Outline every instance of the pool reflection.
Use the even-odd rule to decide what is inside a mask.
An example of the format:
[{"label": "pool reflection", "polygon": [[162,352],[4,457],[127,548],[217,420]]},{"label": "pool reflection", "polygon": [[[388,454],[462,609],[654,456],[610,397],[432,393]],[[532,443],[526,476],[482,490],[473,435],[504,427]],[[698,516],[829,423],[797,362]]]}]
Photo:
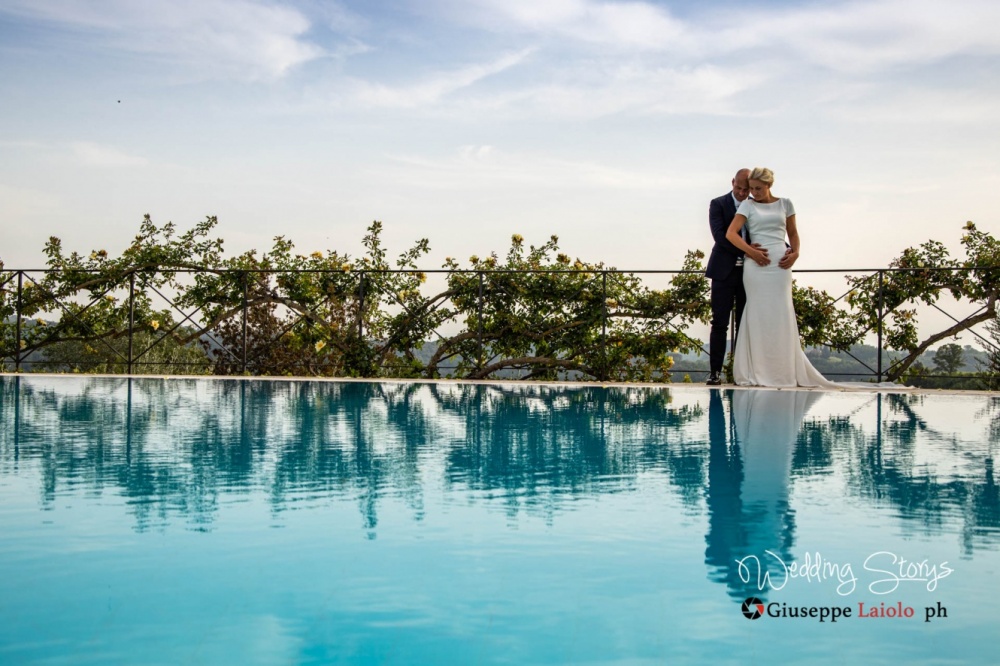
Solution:
[{"label": "pool reflection", "polygon": [[[782,576],[775,554],[785,563],[794,559],[792,552],[795,522],[789,499],[793,453],[804,417],[808,411],[821,397],[821,393],[794,391],[739,391],[725,395],[713,391],[709,399],[709,482],[706,491],[709,529],[706,538],[706,559],[712,579],[726,584],[733,598],[742,600],[750,596],[766,597],[766,590],[761,590],[760,582],[767,575]],[[736,564],[746,558],[752,559],[756,565],[749,570]]]},{"label": "pool reflection", "polygon": [[[0,377],[0,476],[35,475],[43,509],[63,494],[117,494],[124,498],[137,530],[181,521],[193,529],[212,530],[222,498],[264,493],[274,514],[331,499],[356,502],[368,537],[378,536],[380,505],[387,496],[404,500],[414,521],[424,520],[426,484],[439,484],[446,491],[500,503],[513,518],[526,511],[554,520],[578,499],[628,493],[649,482],[659,483],[707,523],[704,557],[710,579],[724,584],[733,598],[747,597],[748,588],[735,569],[736,558],[767,550],[793,559],[797,527],[790,493],[797,483],[838,471],[847,477],[846,491],[855,501],[894,508],[906,530],[932,533],[948,521],[959,522],[964,553],[998,545],[1000,510],[990,438],[965,442],[921,413],[927,406],[919,395],[852,396],[845,414],[836,403],[820,413],[825,394],[793,391],[712,391],[659,388],[552,387],[528,385],[169,380],[112,378]],[[972,397],[984,422],[1000,422],[1000,403],[992,397]],[[918,454],[919,441],[943,443],[935,452],[952,462],[934,467]]]}]

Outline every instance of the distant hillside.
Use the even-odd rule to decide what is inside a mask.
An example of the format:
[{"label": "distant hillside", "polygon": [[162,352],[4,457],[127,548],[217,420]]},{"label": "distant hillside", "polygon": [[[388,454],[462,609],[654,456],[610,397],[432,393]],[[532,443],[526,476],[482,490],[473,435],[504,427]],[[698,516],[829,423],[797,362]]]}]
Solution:
[{"label": "distant hillside", "polygon": [[[877,349],[870,345],[859,345],[852,348],[849,352],[836,352],[824,347],[807,348],[806,354],[812,364],[829,379],[836,381],[862,381],[872,375],[873,370],[877,368]],[[673,382],[683,381],[684,374],[689,374],[692,382],[705,381],[709,368],[708,353],[697,355],[675,355],[675,371],[671,373]],[[966,344],[963,348],[963,364],[958,372],[979,372],[988,360],[988,353]],[[901,358],[905,355],[898,352],[883,351],[883,373],[894,360]],[[933,373],[935,351],[928,351],[917,360]]]}]

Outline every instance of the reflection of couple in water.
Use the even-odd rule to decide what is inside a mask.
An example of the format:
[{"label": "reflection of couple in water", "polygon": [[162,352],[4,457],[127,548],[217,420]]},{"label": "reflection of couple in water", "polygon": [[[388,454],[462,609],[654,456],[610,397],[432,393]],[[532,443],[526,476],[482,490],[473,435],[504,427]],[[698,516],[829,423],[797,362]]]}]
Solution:
[{"label": "reflection of couple in water", "polygon": [[[774,175],[770,169],[759,167],[739,170],[732,182],[732,191],[712,200],[709,211],[710,228],[715,242],[706,269],[706,276],[711,279],[711,305],[713,315],[710,336],[710,368],[709,385],[721,385],[729,318],[735,307],[733,375],[736,384],[747,386],[824,388],[837,390],[874,387],[871,383],[831,382],[812,366],[801,346],[792,296],[792,267],[799,257],[800,243],[795,209],[791,200],[773,195]],[[877,386],[893,387],[885,383]]]},{"label": "reflection of couple in water", "polygon": [[[756,555],[762,568],[770,568],[773,576],[778,562],[764,551],[770,551],[786,561],[794,560],[790,555],[794,537],[794,516],[788,501],[792,455],[803,417],[820,397],[820,393],[804,391],[738,391],[727,394],[714,390],[710,393],[709,416],[709,433],[710,445],[707,500],[709,520],[705,558],[713,580],[726,583],[731,595],[738,599],[766,594],[758,588],[757,571],[748,582],[741,578],[737,560]],[[726,413],[725,402],[729,403],[729,419]]]}]

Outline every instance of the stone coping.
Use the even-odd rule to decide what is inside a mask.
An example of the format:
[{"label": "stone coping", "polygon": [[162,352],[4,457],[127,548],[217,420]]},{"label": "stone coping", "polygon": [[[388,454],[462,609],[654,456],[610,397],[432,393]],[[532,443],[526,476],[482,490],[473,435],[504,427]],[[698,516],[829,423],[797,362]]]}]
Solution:
[{"label": "stone coping", "polygon": [[143,374],[139,375],[72,373],[22,373],[0,372],[0,377],[95,378],[184,380],[197,379],[215,381],[270,381],[344,383],[372,383],[466,385],[511,386],[539,386],[581,388],[587,387],[624,388],[649,388],[683,390],[741,390],[802,391],[833,393],[895,393],[913,395],[970,395],[999,396],[1000,391],[910,388],[901,386],[897,388],[879,387],[874,386],[870,389],[854,387],[834,390],[823,388],[793,387],[783,388],[738,386],[731,384],[710,387],[702,383],[675,383],[548,381],[445,379],[314,377],[292,376],[239,376]]}]

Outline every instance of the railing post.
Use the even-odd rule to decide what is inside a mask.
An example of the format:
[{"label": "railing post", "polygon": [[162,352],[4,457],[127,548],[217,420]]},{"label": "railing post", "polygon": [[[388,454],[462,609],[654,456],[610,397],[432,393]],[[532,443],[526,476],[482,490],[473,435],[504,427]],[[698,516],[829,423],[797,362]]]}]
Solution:
[{"label": "railing post", "polygon": [[878,377],[877,381],[881,383],[883,374],[882,370],[883,324],[884,311],[883,290],[883,278],[884,274],[881,268],[878,272],[878,314],[877,337],[877,369]]},{"label": "railing post", "polygon": [[602,360],[601,381],[608,381],[607,333],[607,271],[602,269]]},{"label": "railing post", "polygon": [[134,299],[135,277],[134,269],[130,274],[129,299],[129,318],[128,341],[127,370],[128,375],[133,375],[133,342],[134,320]]},{"label": "railing post", "polygon": [[247,271],[243,271],[241,275],[242,289],[242,361],[241,374],[245,376],[247,372],[248,346],[248,275]]},{"label": "railing post", "polygon": [[478,348],[478,357],[477,370],[481,371],[484,365],[483,334],[483,294],[484,290],[483,275],[482,271],[478,271],[478,302],[477,306],[478,312],[477,336]]},{"label": "railing post", "polygon": [[21,368],[22,323],[22,316],[23,302],[22,298],[23,292],[23,271],[18,270],[16,309],[16,330],[15,353],[15,372],[20,372]]},{"label": "railing post", "polygon": [[361,271],[360,275],[359,296],[358,330],[358,335],[359,341],[363,340],[364,330],[363,323],[365,303],[365,279],[366,275],[365,271]]}]

